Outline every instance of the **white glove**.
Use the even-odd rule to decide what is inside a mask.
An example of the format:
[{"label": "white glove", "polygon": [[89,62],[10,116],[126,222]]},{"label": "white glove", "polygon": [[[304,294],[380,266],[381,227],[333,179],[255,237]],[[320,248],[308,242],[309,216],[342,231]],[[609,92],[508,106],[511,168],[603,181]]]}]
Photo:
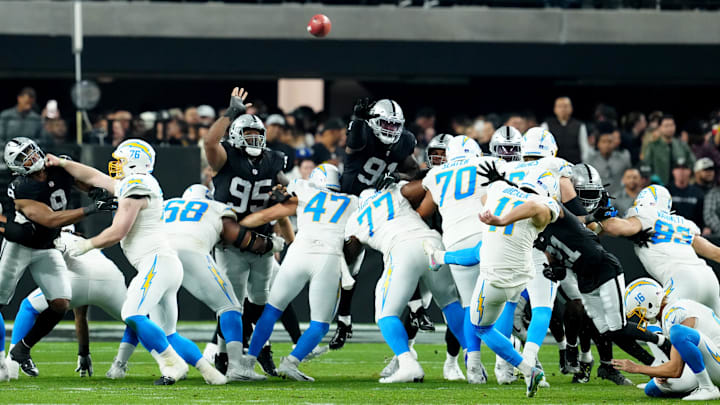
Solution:
[{"label": "white glove", "polygon": [[82,255],[95,248],[94,247],[90,239],[77,238],[65,244],[65,253],[72,257],[76,257]]},{"label": "white glove", "polygon": [[433,244],[425,240],[423,243],[423,248],[425,253],[428,258],[429,270],[432,271],[437,271],[445,264],[443,259],[444,257],[445,251],[437,250]]},{"label": "white glove", "polygon": [[272,249],[272,253],[274,253],[282,251],[284,247],[285,240],[281,237],[274,234],[271,237],[272,242],[273,246]]}]

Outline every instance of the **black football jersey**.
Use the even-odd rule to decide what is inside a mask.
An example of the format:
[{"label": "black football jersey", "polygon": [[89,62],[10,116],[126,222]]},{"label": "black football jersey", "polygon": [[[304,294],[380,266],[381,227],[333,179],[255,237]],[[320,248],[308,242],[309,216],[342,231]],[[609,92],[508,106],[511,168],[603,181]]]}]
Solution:
[{"label": "black football jersey", "polygon": [[[35,180],[29,176],[18,176],[13,180],[8,188],[8,196],[13,200],[22,200],[24,199],[38,201],[48,206],[54,211],[59,211],[67,209],[68,202],[70,197],[71,189],[75,182],[74,178],[63,169],[55,167],[46,168],[47,180],[43,182]],[[34,223],[36,231],[34,238],[35,244],[28,247],[39,248],[49,248],[53,247],[53,241],[60,235],[60,228],[47,228],[36,223]]]},{"label": "black football jersey", "polygon": [[[285,156],[282,152],[265,149],[259,159],[252,159],[238,149],[224,142],[222,145],[227,153],[227,161],[213,179],[214,190],[214,199],[227,204],[233,208],[239,220],[250,214],[266,207],[271,189],[277,184],[278,173],[282,172],[285,165]],[[264,226],[264,230],[270,229],[268,226]]]},{"label": "black football jersey", "polygon": [[363,190],[373,186],[377,180],[387,172],[394,172],[401,163],[414,152],[416,141],[415,136],[410,132],[404,129],[399,140],[395,144],[389,145],[383,144],[375,135],[365,121],[356,120],[350,125],[361,125],[366,141],[365,147],[361,150],[345,156],[344,163],[344,170],[341,181],[341,192],[350,194],[359,195]]},{"label": "black football jersey", "polygon": [[563,206],[564,216],[553,223],[549,224],[543,232],[539,235],[536,247],[543,249],[567,267],[576,273],[578,281],[579,290],[584,293],[588,293],[594,290],[604,283],[623,273],[623,269],[616,257],[604,249],[595,233],[583,225],[576,216]]}]

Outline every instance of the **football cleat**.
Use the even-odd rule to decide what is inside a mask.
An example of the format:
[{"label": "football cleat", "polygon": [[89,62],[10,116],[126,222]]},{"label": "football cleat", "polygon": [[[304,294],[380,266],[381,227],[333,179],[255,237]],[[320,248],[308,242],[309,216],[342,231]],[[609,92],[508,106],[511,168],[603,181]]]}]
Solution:
[{"label": "football cleat", "polygon": [[266,345],[261,351],[257,359],[258,362],[261,366],[264,372],[270,376],[276,377],[278,376],[277,369],[273,360],[272,355],[273,353],[270,345]]},{"label": "football cleat", "polygon": [[9,381],[10,379],[9,371],[4,358],[0,356],[0,382]]},{"label": "football cleat", "polygon": [[535,367],[540,370],[543,371],[543,376],[541,380],[538,385],[540,389],[541,388],[548,388],[551,386],[550,385],[547,381],[544,375],[544,370],[541,363],[540,364],[539,360],[536,360],[536,365]]},{"label": "football cleat", "polygon": [[682,398],[682,400],[687,401],[704,401],[720,399],[720,390],[715,386],[711,386],[709,387],[699,387],[695,389],[692,393]]},{"label": "football cleat", "polygon": [[110,379],[122,379],[126,376],[128,368],[128,363],[119,361],[116,357],[112,363],[110,369],[106,372],[106,377]]},{"label": "football cleat", "polygon": [[209,362],[206,359],[202,358],[197,364],[196,367],[202,376],[205,382],[209,385],[223,385],[227,384],[228,380],[225,375],[221,373]]},{"label": "football cleat", "polygon": [[631,380],[630,380],[621,373],[610,364],[601,364],[598,369],[597,375],[599,378],[609,380],[613,382],[617,385],[634,385]]},{"label": "football cleat", "polygon": [[215,354],[214,360],[215,368],[219,371],[224,374],[226,374],[229,366],[229,362],[228,355],[226,352],[217,352],[219,353]]},{"label": "football cleat", "polygon": [[154,385],[159,386],[175,385],[176,380],[170,377],[166,376],[161,376],[160,378],[154,381]]},{"label": "football cleat", "polygon": [[563,374],[575,374],[581,371],[579,362],[578,357],[579,353],[578,351],[578,347],[567,346],[565,354],[565,370],[568,372],[563,372]]},{"label": "football cleat", "polygon": [[[407,360],[402,360],[398,357],[399,367],[391,376],[380,378],[379,383],[392,383],[415,382],[423,382],[424,376],[424,372],[418,361],[411,355],[403,357]],[[400,356],[405,356],[406,354]]]},{"label": "football cleat", "polygon": [[26,347],[23,343],[17,343],[10,352],[11,359],[19,364],[21,369],[23,373],[31,377],[36,377],[39,375],[39,371],[32,359],[30,353],[30,349]]},{"label": "football cleat", "polygon": [[594,364],[594,360],[590,360],[592,361],[588,363],[580,361],[579,364],[580,368],[580,372],[573,375],[572,383],[578,383],[582,384],[590,382],[591,371]]},{"label": "football cleat", "polygon": [[637,388],[644,391],[647,385],[647,383],[640,383],[642,384],[637,384],[636,387]]},{"label": "football cleat", "polygon": [[8,375],[11,380],[15,380],[19,379],[19,373],[20,365],[16,362],[11,359],[9,353],[5,359],[5,364],[6,366],[8,371]]},{"label": "football cleat", "polygon": [[437,271],[443,266],[436,257],[437,250],[433,244],[425,240],[423,242],[423,248],[428,260],[428,269],[431,271]]},{"label": "football cleat", "polygon": [[500,357],[496,355],[495,374],[498,384],[502,385],[514,383],[518,378],[515,374],[513,366],[509,363]]},{"label": "football cleat", "polygon": [[257,374],[254,369],[256,360],[253,356],[243,356],[239,361],[237,368],[234,364],[227,370],[227,377],[229,381],[263,381],[267,379],[266,375]]},{"label": "football cleat", "polygon": [[[465,380],[465,377],[459,365],[458,364],[457,357],[453,357],[448,355],[444,363],[443,370],[443,376],[445,380],[452,381],[458,381]],[[470,378],[470,374],[468,372],[468,378]]]},{"label": "football cleat", "polygon": [[393,356],[389,363],[386,365],[380,373],[381,378],[382,377],[388,377],[395,373],[397,370],[399,366],[398,364],[398,360],[397,356]]},{"label": "football cleat", "polygon": [[530,374],[525,376],[525,378],[527,389],[526,393],[527,397],[534,397],[539,387],[540,383],[544,378],[544,374],[542,370],[536,367],[532,367]]},{"label": "football cleat", "polygon": [[566,349],[559,349],[559,369],[562,374],[569,374],[569,372],[566,367]]},{"label": "football cleat", "polygon": [[414,325],[421,331],[427,331],[434,332],[435,328],[434,324],[422,306],[415,312],[409,311],[409,315],[410,321]]},{"label": "football cleat", "polygon": [[203,358],[204,358],[209,361],[207,362],[213,363],[216,355],[219,353],[217,344],[213,343],[207,343],[204,349],[203,354]]},{"label": "football cleat", "polygon": [[176,381],[180,380],[186,377],[189,369],[185,361],[169,346],[162,354],[153,355],[158,361],[160,368],[163,377],[168,377],[173,380]]},{"label": "football cleat", "polygon": [[487,371],[482,363],[478,365],[468,366],[467,375],[468,383],[473,384],[486,384],[488,379]]},{"label": "football cleat", "polygon": [[284,378],[292,379],[296,381],[311,382],[315,382],[314,378],[311,377],[305,374],[298,369],[298,363],[292,360],[287,357],[281,359],[280,367],[279,365],[278,369],[278,373]]},{"label": "football cleat", "polygon": [[337,323],[338,325],[335,333],[329,343],[329,348],[332,350],[338,350],[342,348],[345,344],[347,339],[352,338],[352,324],[347,325],[339,320]]},{"label": "football cleat", "polygon": [[318,357],[328,352],[330,347],[326,346],[320,346],[318,345],[301,361],[306,362]]}]

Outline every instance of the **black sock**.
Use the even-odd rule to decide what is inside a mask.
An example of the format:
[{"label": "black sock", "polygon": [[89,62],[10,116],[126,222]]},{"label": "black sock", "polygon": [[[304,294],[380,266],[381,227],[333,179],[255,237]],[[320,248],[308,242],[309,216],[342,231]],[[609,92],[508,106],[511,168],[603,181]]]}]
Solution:
[{"label": "black sock", "polygon": [[653,343],[657,345],[659,342],[659,336],[654,333],[639,328],[637,323],[632,322],[628,322],[622,330],[624,335],[630,337],[634,339],[643,341]]},{"label": "black sock", "polygon": [[217,345],[218,341],[218,336],[220,335],[221,337],[221,332],[219,320],[216,323],[216,328],[214,332],[212,337],[211,342],[212,343]]},{"label": "black sock", "polygon": [[609,333],[600,334],[596,327],[595,327],[594,323],[590,322],[587,328],[587,330],[592,338],[595,342],[601,361],[607,363],[611,362],[613,355],[612,338]]},{"label": "black sock", "polygon": [[58,313],[49,308],[39,314],[32,328],[22,340],[27,347],[31,348],[45,336],[61,321],[64,316],[64,313]]},{"label": "black sock", "polygon": [[579,343],[581,352],[585,353],[591,351],[591,339],[597,331],[591,319],[585,314],[582,319],[582,328],[580,329],[581,333],[579,335]]},{"label": "black sock", "polygon": [[563,319],[565,327],[565,333],[568,344],[577,345],[578,337],[580,331],[584,325],[584,309],[582,304],[572,301],[566,304],[565,311]]},{"label": "black sock", "polygon": [[458,356],[461,347],[459,342],[452,332],[451,332],[450,328],[446,328],[445,339],[447,349],[447,353],[454,357]]},{"label": "black sock", "polygon": [[627,335],[624,330],[619,330],[612,333],[613,341],[624,351],[634,357],[645,365],[650,365],[654,362],[654,357],[641,347],[633,337]]},{"label": "black sock", "polygon": [[422,297],[420,290],[419,285],[417,286],[410,300],[408,301],[411,301],[420,300]]},{"label": "black sock", "polygon": [[418,328],[413,325],[410,320],[409,311],[409,309],[404,311],[403,318],[403,325],[408,336],[408,339],[414,339],[416,336],[418,332]]},{"label": "black sock", "polygon": [[301,333],[297,316],[291,303],[288,306],[282,314],[280,319],[285,329],[291,337],[292,343],[296,345],[301,335]]},{"label": "black sock", "polygon": [[244,313],[242,314],[243,326],[243,344],[247,347],[254,328],[253,324],[256,324],[261,315],[265,305],[259,305],[251,303],[246,297],[244,304]]},{"label": "black sock", "polygon": [[355,286],[348,290],[346,289],[341,289],[340,302],[339,300],[338,313],[337,311],[338,316],[350,316],[351,312],[352,300],[355,288]]},{"label": "black sock", "polygon": [[554,309],[553,309],[550,322],[549,328],[551,333],[556,341],[559,342],[565,338],[565,334],[562,316],[563,311],[559,307],[557,301]]}]

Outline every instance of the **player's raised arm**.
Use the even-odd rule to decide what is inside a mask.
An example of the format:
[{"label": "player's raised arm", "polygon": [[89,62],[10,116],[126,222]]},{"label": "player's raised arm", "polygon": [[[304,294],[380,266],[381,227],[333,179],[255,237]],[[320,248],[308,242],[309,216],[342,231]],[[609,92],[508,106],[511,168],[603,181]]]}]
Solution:
[{"label": "player's raised arm", "polygon": [[374,103],[371,102],[369,98],[358,99],[353,109],[355,119],[351,121],[348,127],[347,133],[346,154],[352,154],[361,150],[364,149],[367,143],[366,133],[363,129],[365,125],[363,121],[375,117],[370,114],[370,110]]},{"label": "player's raised arm", "polygon": [[94,237],[89,239],[79,239],[76,244],[67,246],[68,252],[71,256],[79,256],[93,249],[101,249],[112,246],[119,242],[128,234],[134,223],[140,210],[146,207],[148,202],[146,197],[137,198],[131,197],[120,199],[117,211],[110,226]]},{"label": "player's raised arm", "polygon": [[46,157],[46,166],[55,166],[64,168],[69,174],[75,178],[77,182],[106,189],[106,190],[114,194],[115,182],[112,178],[96,169],[86,165],[66,159],[58,157],[49,153]]},{"label": "player's raised arm", "polygon": [[275,220],[289,216],[294,215],[296,211],[298,203],[298,197],[292,197],[281,204],[276,204],[270,207],[254,213],[250,214],[240,221],[239,225],[249,228],[255,228]]},{"label": "player's raised arm", "polygon": [[253,104],[243,104],[248,94],[243,88],[235,87],[232,91],[229,106],[224,116],[215,121],[208,131],[203,140],[206,157],[211,167],[216,171],[220,170],[227,160],[227,154],[220,143],[228,128],[235,119],[246,112],[247,108]]},{"label": "player's raised arm", "polygon": [[615,217],[602,221],[603,232],[612,236],[631,236],[636,234],[642,230],[642,225],[639,219],[633,217],[625,219]]}]

